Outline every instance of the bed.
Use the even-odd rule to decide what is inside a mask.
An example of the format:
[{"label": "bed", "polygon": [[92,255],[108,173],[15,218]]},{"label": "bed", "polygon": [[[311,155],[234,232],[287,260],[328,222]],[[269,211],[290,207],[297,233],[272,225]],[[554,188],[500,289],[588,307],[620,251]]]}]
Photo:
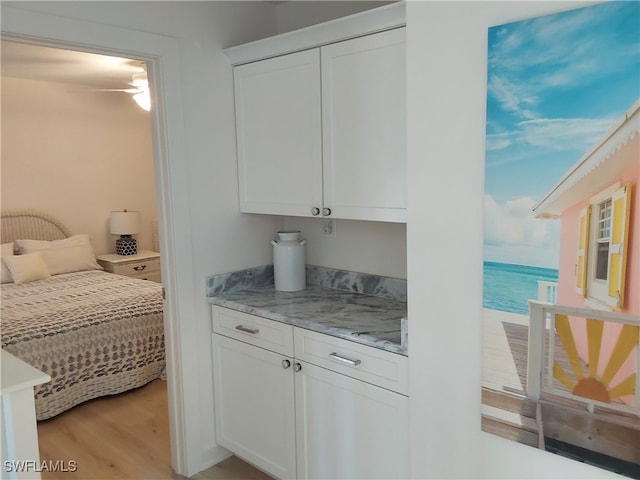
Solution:
[{"label": "bed", "polygon": [[[89,240],[88,236],[74,235],[59,221],[46,213],[32,210],[1,213],[2,276],[0,315],[0,340],[3,349],[51,376],[51,382],[35,387],[36,419],[48,419],[90,399],[119,393],[142,386],[164,375],[165,361],[162,284],[104,272],[96,262],[92,250],[82,249],[75,243]],[[33,268],[23,268],[24,262],[36,264],[47,272],[33,278]]]}]

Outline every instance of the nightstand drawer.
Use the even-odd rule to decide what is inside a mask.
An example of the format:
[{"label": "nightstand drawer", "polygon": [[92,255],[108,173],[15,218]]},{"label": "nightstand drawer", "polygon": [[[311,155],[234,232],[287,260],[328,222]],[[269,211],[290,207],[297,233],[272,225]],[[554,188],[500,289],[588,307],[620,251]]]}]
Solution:
[{"label": "nightstand drawer", "polygon": [[97,261],[107,272],[155,282],[161,283],[161,275],[160,254],[156,252],[141,250],[136,254],[128,256],[124,256],[115,254],[105,254],[97,256]]},{"label": "nightstand drawer", "polygon": [[132,275],[127,275],[131,278],[136,278],[138,279],[152,281],[158,283],[162,283],[161,276],[161,272],[159,271],[151,271],[153,272],[149,272]]},{"label": "nightstand drawer", "polygon": [[160,271],[160,258],[150,259],[121,264],[108,264],[108,269],[105,265],[106,270],[112,273],[135,277],[147,275]]}]

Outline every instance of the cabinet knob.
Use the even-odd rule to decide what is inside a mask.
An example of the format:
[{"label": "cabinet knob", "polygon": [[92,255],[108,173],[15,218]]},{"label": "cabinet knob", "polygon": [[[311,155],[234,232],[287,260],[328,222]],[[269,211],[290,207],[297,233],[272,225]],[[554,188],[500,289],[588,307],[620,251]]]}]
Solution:
[{"label": "cabinet knob", "polygon": [[322,212],[323,216],[330,216],[331,214],[331,209],[329,208],[323,208]]},{"label": "cabinet knob", "polygon": [[311,211],[313,217],[314,216],[318,216],[320,213],[320,209],[317,207],[313,207]]},{"label": "cabinet knob", "polygon": [[281,363],[283,368],[286,369],[288,369],[291,365],[291,364],[290,360],[286,359],[283,359]]},{"label": "cabinet knob", "polygon": [[302,369],[302,365],[300,363],[296,362],[294,365],[294,368],[295,372],[300,372]]}]

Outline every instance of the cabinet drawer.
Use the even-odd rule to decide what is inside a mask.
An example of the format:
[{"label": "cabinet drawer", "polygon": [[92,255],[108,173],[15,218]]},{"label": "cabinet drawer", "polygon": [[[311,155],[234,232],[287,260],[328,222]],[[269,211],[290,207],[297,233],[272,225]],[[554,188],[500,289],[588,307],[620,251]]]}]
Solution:
[{"label": "cabinet drawer", "polygon": [[408,396],[408,358],[403,356],[346,340],[295,327],[294,332],[294,349],[296,358],[363,381],[403,394]]},{"label": "cabinet drawer", "polygon": [[144,276],[154,272],[160,272],[160,258],[146,260],[122,264],[110,264],[104,267],[112,273],[129,276]]},{"label": "cabinet drawer", "polygon": [[232,338],[288,356],[293,356],[293,327],[289,325],[249,314],[214,305],[212,309],[212,332]]}]

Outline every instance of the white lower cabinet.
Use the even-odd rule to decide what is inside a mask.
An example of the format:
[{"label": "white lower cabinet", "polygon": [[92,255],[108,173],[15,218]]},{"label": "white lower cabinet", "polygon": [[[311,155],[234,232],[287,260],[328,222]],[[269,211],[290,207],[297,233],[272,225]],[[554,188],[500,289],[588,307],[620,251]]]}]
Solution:
[{"label": "white lower cabinet", "polygon": [[302,366],[295,379],[296,415],[297,477],[303,479],[409,479],[408,397],[305,362],[299,362]]},{"label": "white lower cabinet", "polygon": [[[408,362],[407,357],[213,305],[213,348],[216,430],[218,443],[249,462],[278,478],[318,479],[336,479],[409,478],[408,415],[408,398],[405,393]],[[378,374],[387,388],[370,383]],[[389,390],[389,385],[399,385],[396,391]],[[296,349],[292,357],[294,338]]]},{"label": "white lower cabinet", "polygon": [[296,478],[295,428],[294,423],[294,386],[291,366],[283,368],[283,361],[293,362],[291,358],[220,335],[213,334],[216,435],[218,443],[263,470],[279,478]]}]

